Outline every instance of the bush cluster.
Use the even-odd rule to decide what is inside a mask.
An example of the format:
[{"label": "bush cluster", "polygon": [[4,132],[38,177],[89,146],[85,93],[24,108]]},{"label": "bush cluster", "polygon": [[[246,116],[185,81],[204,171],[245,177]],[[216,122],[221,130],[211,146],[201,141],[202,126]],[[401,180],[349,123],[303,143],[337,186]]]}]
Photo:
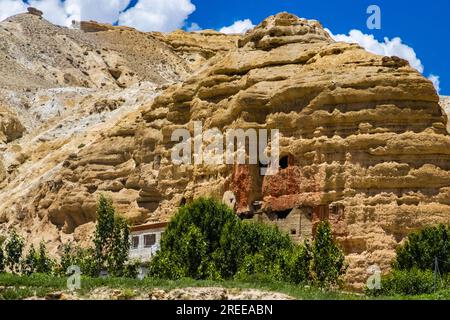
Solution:
[{"label": "bush cluster", "polygon": [[404,245],[400,246],[397,250],[396,260],[394,263],[394,268],[398,270],[410,270],[415,268],[421,270],[433,270],[435,266],[435,262],[437,259],[440,271],[445,274],[450,273],[450,226],[440,225],[433,227],[428,227],[409,235]]},{"label": "bush cluster", "polygon": [[[382,278],[381,285],[381,289],[368,292],[377,295],[381,294],[388,295],[396,294],[407,295],[411,295],[428,294],[448,286],[448,282],[450,271],[450,226],[440,225],[438,226],[428,227],[410,234],[403,245],[399,246],[396,251],[396,258],[392,266],[392,272]],[[440,274],[435,273],[436,261]]]},{"label": "bush cluster", "polygon": [[168,225],[161,242],[161,249],[152,260],[149,271],[151,276],[169,279],[176,279],[188,277],[196,279],[224,280],[229,279],[244,279],[256,277],[270,281],[284,281],[297,284],[304,283],[316,283],[322,286],[330,286],[337,285],[345,271],[344,255],[342,251],[333,240],[329,223],[325,222],[319,224],[315,240],[312,244],[306,243],[299,245],[294,244],[288,234],[281,232],[275,227],[249,221],[241,221],[226,205],[210,199],[199,198],[188,205],[181,207]]},{"label": "bush cluster", "polygon": [[65,275],[68,268],[73,265],[79,266],[81,270],[82,274],[94,277],[98,277],[101,271],[107,271],[111,276],[126,277],[136,277],[139,263],[129,263],[128,256],[130,244],[129,237],[129,228],[125,219],[116,215],[115,210],[110,200],[101,195],[99,199],[97,210],[98,221],[94,236],[93,246],[90,248],[82,248],[69,243],[64,246],[62,255],[59,262],[49,257],[45,244],[41,242],[37,251],[32,244],[26,254],[24,254],[24,241],[14,229],[8,239],[0,239],[0,272],[8,271],[12,273],[19,274],[30,275],[35,273]]},{"label": "bush cluster", "polygon": [[36,272],[41,273],[52,273],[55,261],[49,257],[45,243],[41,241],[37,252],[32,244],[27,252],[24,256],[24,241],[22,237],[18,235],[14,229],[8,239],[0,239],[0,272],[4,272],[8,271],[14,274],[22,274],[29,275]]}]

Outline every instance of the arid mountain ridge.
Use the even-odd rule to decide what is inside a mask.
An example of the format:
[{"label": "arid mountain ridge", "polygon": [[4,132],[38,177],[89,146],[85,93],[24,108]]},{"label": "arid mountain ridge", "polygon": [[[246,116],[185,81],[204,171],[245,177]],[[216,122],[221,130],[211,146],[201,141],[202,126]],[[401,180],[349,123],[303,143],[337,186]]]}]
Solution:
[{"label": "arid mountain ridge", "polygon": [[[0,23],[0,186],[0,234],[14,228],[31,241],[45,240],[53,253],[57,253],[63,243],[74,240],[84,244],[94,224],[96,199],[101,192],[112,197],[116,206],[134,223],[168,220],[182,201],[206,194],[221,199],[226,192],[232,192],[236,199],[236,212],[242,216],[278,224],[289,232],[296,228],[289,218],[313,212],[308,228],[313,228],[322,213],[332,222],[336,237],[345,249],[349,263],[348,282],[358,288],[367,276],[366,267],[376,263],[386,272],[394,255],[394,249],[408,233],[425,225],[448,221],[450,216],[450,140],[446,112],[450,112],[450,98],[438,96],[432,84],[402,59],[372,55],[356,45],[334,42],[318,22],[283,13],[267,19],[244,35],[225,35],[213,31],[160,33],[145,33],[129,28],[85,22],[76,30],[55,26],[35,15],[25,14],[12,17]],[[257,166],[176,166],[170,161],[171,133],[175,128],[191,128],[195,120],[202,120],[206,128],[276,128],[281,130],[281,154],[289,158],[289,166],[272,178],[260,178]],[[285,220],[280,214],[295,210]],[[304,238],[301,230],[295,237]]]}]

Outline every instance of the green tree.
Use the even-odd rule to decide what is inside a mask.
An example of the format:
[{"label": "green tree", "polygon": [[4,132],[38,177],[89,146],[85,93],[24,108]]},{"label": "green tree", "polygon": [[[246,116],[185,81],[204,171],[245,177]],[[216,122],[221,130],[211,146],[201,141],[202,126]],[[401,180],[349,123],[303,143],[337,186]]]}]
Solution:
[{"label": "green tree", "polygon": [[36,272],[41,273],[45,273],[47,274],[52,273],[53,269],[55,263],[54,262],[48,255],[45,243],[42,240],[39,247],[39,254],[37,255],[36,266]]},{"label": "green tree", "polygon": [[313,281],[321,287],[339,284],[339,280],[346,270],[345,259],[345,255],[339,246],[334,242],[331,229],[331,224],[327,221],[323,221],[318,224],[316,236],[313,242],[311,250],[311,274]]},{"label": "green tree", "polygon": [[123,276],[125,271],[125,266],[128,260],[130,246],[129,233],[129,227],[126,221],[123,217],[116,217],[115,220],[113,232],[112,239],[111,251],[108,256],[109,257],[108,268],[110,273],[115,276]]},{"label": "green tree", "polygon": [[82,274],[93,277],[98,277],[98,272],[97,263],[95,259],[94,253],[94,249],[90,248],[82,248],[79,246],[75,246],[70,242],[63,245],[63,250],[59,264],[55,270],[59,275],[64,276],[66,275],[67,271],[70,266],[78,266]]},{"label": "green tree", "polygon": [[[223,235],[224,226],[227,224],[231,225],[233,221],[238,221],[238,219],[226,206],[214,201],[203,199],[198,199],[191,204],[181,207],[171,221],[165,231],[161,244],[161,249],[153,259],[150,268],[150,273],[156,276],[167,278],[191,277],[197,279],[204,279],[208,278],[219,279],[225,275],[219,271],[224,270],[216,265],[218,261],[224,261],[224,257],[228,257],[228,255],[222,251],[228,249],[221,246],[220,242]],[[235,231],[230,230],[233,234],[238,235]],[[233,225],[238,226],[237,222]]]},{"label": "green tree", "polygon": [[393,266],[397,270],[409,270],[413,269],[426,270],[434,270],[436,259],[438,262],[439,268],[442,273],[450,273],[450,226],[440,225],[439,226],[427,227],[419,231],[410,234],[404,244],[404,245],[398,247],[396,259]]},{"label": "green tree", "polygon": [[297,284],[304,284],[308,282],[310,278],[310,272],[312,256],[310,244],[306,241],[302,246],[298,246],[293,253],[290,258],[289,264],[287,277],[289,282]]},{"label": "green tree", "polygon": [[3,244],[5,239],[4,238],[0,236],[0,273],[3,273],[5,270],[5,257],[3,249]]},{"label": "green tree", "polygon": [[100,195],[99,202],[97,209],[97,223],[94,238],[94,255],[97,268],[97,273],[103,270],[108,270],[112,275],[119,276],[123,274],[128,256],[130,243],[129,242],[129,228],[125,219],[121,217],[117,217],[111,200],[106,198],[102,195]]},{"label": "green tree", "polygon": [[58,268],[58,273],[63,276],[65,275],[69,267],[73,265],[76,265],[76,257],[74,253],[74,249],[72,243],[70,242],[63,245],[63,250]]},{"label": "green tree", "polygon": [[161,249],[151,262],[149,273],[156,277],[175,279],[185,277],[189,277],[197,279],[227,279],[238,278],[243,279],[253,275],[263,276],[273,280],[286,280],[286,270],[290,267],[291,257],[296,247],[288,235],[279,231],[276,227],[250,222],[242,222],[226,205],[210,199],[199,198],[187,205],[180,208],[169,224],[164,234],[161,244]]},{"label": "green tree", "polygon": [[12,273],[20,273],[20,264],[24,246],[23,238],[18,235],[14,229],[12,233],[5,246],[6,254],[6,264]]},{"label": "green tree", "polygon": [[109,251],[110,253],[111,239],[113,235],[114,225],[114,219],[115,211],[112,205],[112,201],[110,199],[106,199],[104,195],[100,195],[97,210],[97,223],[94,237],[95,255],[95,259],[97,263],[98,272],[99,271],[106,268],[106,263],[108,259],[108,255]]},{"label": "green tree", "polygon": [[29,275],[33,274],[36,270],[38,257],[35,249],[33,245],[31,245],[27,254],[22,262],[22,273]]}]

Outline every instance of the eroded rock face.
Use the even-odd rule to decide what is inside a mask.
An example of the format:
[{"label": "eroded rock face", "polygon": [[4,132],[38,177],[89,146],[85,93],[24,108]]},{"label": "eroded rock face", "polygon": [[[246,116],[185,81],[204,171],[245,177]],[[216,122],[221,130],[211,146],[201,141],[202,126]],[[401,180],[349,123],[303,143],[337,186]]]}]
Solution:
[{"label": "eroded rock face", "polygon": [[148,34],[126,27],[115,27],[110,25],[93,22],[82,22],[79,29],[70,29],[56,26],[34,14],[20,14],[2,21],[0,25],[0,66],[2,73],[0,80],[0,88],[8,88],[14,90],[29,90],[60,87],[78,87],[93,88],[97,90],[125,88],[144,82],[152,82],[158,85],[174,83],[179,81],[191,73],[192,69],[190,65],[167,45]]},{"label": "eroded rock face", "polygon": [[[84,148],[71,155],[47,177],[40,180],[15,212],[8,213],[10,218],[24,211],[25,219],[35,219],[40,225],[51,224],[64,239],[95,219],[95,204],[100,192],[112,197],[116,206],[134,223],[168,220],[180,204],[200,196],[211,196],[221,200],[225,194],[234,197],[233,206],[240,215],[280,225],[299,240],[313,235],[317,221],[330,219],[336,236],[346,252],[349,268],[347,279],[350,285],[360,288],[367,278],[367,267],[377,263],[383,271],[388,271],[397,247],[409,232],[429,225],[448,221],[450,214],[450,137],[446,131],[447,119],[439,104],[439,98],[431,82],[400,58],[376,56],[353,44],[335,43],[317,21],[308,21],[283,12],[269,18],[238,40],[238,46],[223,55],[219,54],[210,59],[206,65],[182,83],[169,87],[151,103],[144,105],[139,113],[128,114]],[[278,129],[281,133],[280,152],[285,164],[275,176],[260,176],[258,165],[175,165],[171,160],[172,146],[171,135],[176,128],[188,128],[192,133],[194,121],[202,121],[204,129],[217,128],[223,132],[230,128]],[[0,209],[15,208],[11,202]]]},{"label": "eroded rock face", "polygon": [[[13,227],[27,239],[27,244],[38,245],[41,240],[45,240],[51,252],[56,254],[62,243],[72,240],[85,244],[93,226],[95,215],[96,198],[84,202],[82,193],[66,202],[62,208],[74,216],[64,229],[60,227],[59,222],[65,223],[67,219],[61,218],[58,209],[50,215],[33,210],[35,202],[47,208],[52,205],[52,197],[39,198],[38,191],[47,188],[54,192],[67,182],[57,177],[66,164],[66,160],[77,159],[77,154],[101,137],[122,118],[134,118],[141,106],[150,104],[155,96],[171,84],[181,82],[197,68],[184,57],[183,45],[177,49],[161,40],[154,33],[143,33],[131,28],[99,24],[95,22],[81,23],[84,30],[70,29],[52,25],[48,21],[29,14],[20,14],[0,22],[0,67],[2,73],[0,87],[0,234],[5,234]],[[95,190],[117,192],[123,188],[121,181],[106,181],[100,185],[87,183],[87,200]],[[116,127],[119,135],[129,135],[135,129]],[[208,56],[202,59],[206,63],[208,57],[213,57],[216,46],[211,44]],[[190,40],[187,36],[179,39],[178,44]],[[121,208],[126,209],[126,201]],[[235,43],[230,39],[229,46]],[[130,196],[126,193],[125,200]]]},{"label": "eroded rock face", "polygon": [[[442,96],[441,99],[440,103],[444,111],[447,115],[448,119],[450,118],[450,97],[444,96]],[[447,129],[450,134],[450,122],[448,122],[447,125]]]},{"label": "eroded rock face", "polygon": [[24,127],[16,116],[9,110],[1,105],[0,106],[0,143],[8,143],[13,141],[21,137],[25,131]]}]

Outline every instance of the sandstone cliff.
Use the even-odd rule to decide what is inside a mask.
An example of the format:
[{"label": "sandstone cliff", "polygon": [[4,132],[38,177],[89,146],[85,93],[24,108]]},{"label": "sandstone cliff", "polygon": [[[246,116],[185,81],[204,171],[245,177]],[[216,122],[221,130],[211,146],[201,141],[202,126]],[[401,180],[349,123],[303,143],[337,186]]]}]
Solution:
[{"label": "sandstone cliff", "polygon": [[[448,97],[442,96],[440,102],[441,105],[443,109],[446,113],[449,118],[450,116],[450,97]],[[450,120],[447,124],[447,129],[450,134]]]},{"label": "sandstone cliff", "polygon": [[[51,152],[52,162],[46,150],[34,161],[22,159],[0,193],[0,221],[4,230],[13,226],[23,226],[30,238],[42,235],[54,245],[72,239],[81,240],[94,225],[96,200],[100,192],[111,196],[116,206],[134,223],[167,220],[180,204],[201,195],[207,195],[222,199],[225,193],[236,196],[236,213],[244,217],[276,224],[300,241],[313,235],[316,222],[326,218],[332,222],[335,235],[345,250],[350,268],[347,275],[348,284],[360,287],[368,276],[367,267],[376,263],[386,272],[395,254],[395,249],[408,233],[424,226],[448,221],[450,216],[450,137],[446,129],[448,121],[433,85],[405,61],[396,57],[376,56],[353,44],[335,43],[318,22],[283,13],[267,19],[239,39],[230,39],[215,33],[190,34],[182,32],[166,35],[156,34],[151,37],[182,61],[185,81],[172,85],[154,99],[133,103],[137,111],[119,113],[113,123],[105,124],[75,143],[70,150],[60,148],[58,153]],[[223,132],[229,128],[279,129],[281,134],[281,155],[285,164],[276,176],[260,176],[258,165],[174,165],[171,160],[171,133],[178,128],[193,129],[193,121],[202,121],[204,129],[217,128]],[[102,30],[95,40],[113,43],[116,35]],[[73,148],[81,142],[88,147]],[[25,156],[38,153],[34,152],[21,152]],[[141,91],[136,87],[131,96]],[[53,137],[46,144],[55,144]]]},{"label": "sandstone cliff", "polygon": [[[229,48],[235,47],[236,39],[219,34],[209,41],[210,46],[205,55],[201,55],[201,64],[196,65],[190,60],[192,50],[176,48],[167,41],[160,40],[164,35],[153,33],[143,33],[131,28],[117,27],[90,22],[81,22],[81,30],[65,28],[53,25],[35,14],[22,14],[10,18],[0,23],[0,171],[0,232],[14,227],[35,244],[44,238],[54,253],[65,238],[46,218],[35,220],[27,216],[27,205],[24,201],[31,201],[42,183],[53,179],[66,159],[72,157],[98,139],[104,131],[114,126],[118,120],[136,112],[140,106],[151,103],[154,97],[170,84],[182,81],[199,67],[203,67],[209,59]],[[182,47],[191,48],[192,44],[184,46],[184,42],[198,41],[199,35],[180,32],[180,37],[171,36],[171,41],[176,42]],[[73,235],[69,235],[67,240],[73,239]]]}]

